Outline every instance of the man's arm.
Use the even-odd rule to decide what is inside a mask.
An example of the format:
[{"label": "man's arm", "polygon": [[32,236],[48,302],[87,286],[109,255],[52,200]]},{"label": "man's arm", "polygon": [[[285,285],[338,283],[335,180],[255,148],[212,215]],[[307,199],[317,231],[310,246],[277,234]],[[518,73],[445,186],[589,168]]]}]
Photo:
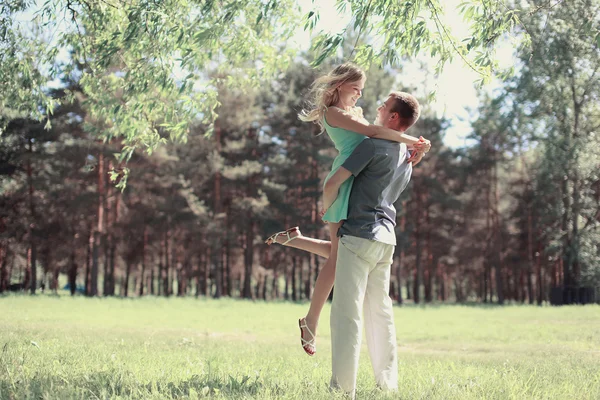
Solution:
[{"label": "man's arm", "polygon": [[324,189],[324,210],[329,209],[335,200],[337,198],[340,186],[353,174],[350,171],[342,166],[337,170],[325,184]]}]

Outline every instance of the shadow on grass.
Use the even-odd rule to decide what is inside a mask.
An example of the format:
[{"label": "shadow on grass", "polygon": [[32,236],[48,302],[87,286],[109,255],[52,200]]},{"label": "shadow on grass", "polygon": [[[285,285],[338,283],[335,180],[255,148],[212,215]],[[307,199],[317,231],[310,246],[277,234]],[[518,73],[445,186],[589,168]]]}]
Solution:
[{"label": "shadow on grass", "polygon": [[411,301],[406,303],[406,301],[402,304],[394,303],[394,307],[407,308],[437,309],[451,307],[466,307],[484,309],[494,309],[510,307],[540,307],[536,304],[532,304],[516,302],[506,302],[502,305],[497,303],[484,303],[473,301],[457,303],[458,302],[450,302],[444,303],[440,302],[424,303],[420,303],[418,304]]}]

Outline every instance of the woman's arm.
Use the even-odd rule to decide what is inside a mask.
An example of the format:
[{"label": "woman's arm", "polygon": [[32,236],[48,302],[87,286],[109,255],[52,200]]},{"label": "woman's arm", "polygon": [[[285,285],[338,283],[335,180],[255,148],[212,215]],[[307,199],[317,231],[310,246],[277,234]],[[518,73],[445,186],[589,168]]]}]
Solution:
[{"label": "woman's arm", "polygon": [[425,147],[428,152],[430,144],[427,145],[414,136],[408,135],[402,132],[381,126],[370,124],[365,120],[350,114],[336,107],[331,107],[327,109],[325,116],[329,125],[349,130],[368,137],[384,139],[407,144],[409,149],[417,149]]}]

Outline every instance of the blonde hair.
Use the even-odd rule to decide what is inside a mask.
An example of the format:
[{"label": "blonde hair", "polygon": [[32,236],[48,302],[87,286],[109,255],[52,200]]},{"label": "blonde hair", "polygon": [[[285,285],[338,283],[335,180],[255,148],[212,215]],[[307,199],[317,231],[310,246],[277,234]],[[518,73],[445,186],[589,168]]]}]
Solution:
[{"label": "blonde hair", "polygon": [[299,119],[305,122],[312,122],[318,125],[323,133],[324,128],[323,121],[324,114],[327,108],[335,104],[339,101],[339,94],[336,89],[345,82],[356,82],[365,78],[364,72],[356,65],[352,63],[345,63],[336,67],[328,74],[320,77],[315,80],[312,85],[307,102],[307,107],[302,110],[298,115]]}]

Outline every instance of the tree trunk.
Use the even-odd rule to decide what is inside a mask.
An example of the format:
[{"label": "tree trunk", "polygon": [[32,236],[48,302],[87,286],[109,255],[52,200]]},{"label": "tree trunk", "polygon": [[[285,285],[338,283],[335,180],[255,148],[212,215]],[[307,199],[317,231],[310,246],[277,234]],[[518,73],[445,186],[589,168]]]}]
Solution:
[{"label": "tree trunk", "polygon": [[[123,281],[123,285],[122,289],[123,297],[128,297],[128,293],[130,277],[131,268],[131,264],[128,260],[125,266],[125,276]],[[132,289],[135,290],[135,289],[136,288]]]},{"label": "tree trunk", "polygon": [[292,274],[291,278],[292,292],[292,301],[296,302],[298,300],[297,289],[296,279],[297,269],[297,258],[296,256],[292,256]]},{"label": "tree trunk", "polygon": [[209,244],[206,248],[206,251],[204,261],[204,275],[202,291],[203,292],[205,297],[208,297],[210,294],[209,284],[209,280],[211,264],[211,249]]},{"label": "tree trunk", "polygon": [[110,246],[110,261],[109,265],[110,269],[109,276],[110,276],[109,287],[109,294],[115,296],[115,291],[116,279],[115,262],[117,239],[115,236],[116,232],[116,226],[118,222],[119,218],[119,209],[121,196],[121,192],[116,192],[114,187],[110,184],[111,191],[111,195],[114,195],[114,198],[112,206],[112,214]]},{"label": "tree trunk", "polygon": [[8,256],[9,250],[7,245],[5,246],[0,247],[0,293],[2,293],[8,289],[9,282],[8,275]]},{"label": "tree trunk", "polygon": [[263,278],[263,282],[262,286],[261,297],[264,301],[267,301],[267,286],[269,274],[265,274]]},{"label": "tree trunk", "polygon": [[177,247],[174,243],[178,242],[175,232],[170,237],[170,252],[169,256],[170,258],[169,281],[169,295],[174,295],[174,285],[177,280],[177,275],[181,268],[181,264],[179,259],[177,255]]},{"label": "tree trunk", "polygon": [[178,285],[178,296],[183,297],[187,294],[188,271],[190,265],[189,260],[185,260],[182,265],[179,276]]},{"label": "tree trunk", "polygon": [[93,234],[92,265],[90,279],[90,296],[98,296],[98,283],[99,261],[99,255],[102,238],[104,231],[104,218],[105,196],[104,156],[101,152],[98,157],[98,194],[99,198],[98,203],[98,216],[96,229]]},{"label": "tree trunk", "polygon": [[442,264],[438,260],[436,264],[437,264],[437,270],[439,295],[438,298],[440,301],[445,302],[446,300],[446,275],[445,271],[446,269],[446,265]]},{"label": "tree trunk", "polygon": [[397,302],[399,305],[403,304],[402,287],[402,261],[404,257],[404,251],[400,250],[397,260],[396,277],[396,290],[397,290],[396,294]]},{"label": "tree trunk", "polygon": [[307,299],[311,299],[312,291],[312,280],[313,282],[312,273],[313,268],[312,263],[312,256],[310,253],[306,256],[308,268],[307,275],[305,279],[304,296]]},{"label": "tree trunk", "polygon": [[163,295],[166,297],[170,296],[170,283],[169,279],[170,263],[169,239],[169,229],[168,226],[164,236],[164,269],[162,275],[163,291]]},{"label": "tree trunk", "polygon": [[72,296],[76,293],[76,287],[77,267],[75,250],[75,246],[71,250],[70,261],[70,265],[68,277],[70,292]]},{"label": "tree trunk", "polygon": [[251,280],[253,271],[254,251],[253,245],[255,220],[251,217],[247,228],[248,230],[246,236],[245,263],[244,290],[244,295],[243,297],[248,299],[252,298],[251,284]]},{"label": "tree trunk", "polygon": [[147,228],[148,227],[144,226],[143,241],[142,249],[141,264],[140,276],[139,278],[140,282],[140,286],[139,291],[138,293],[140,297],[144,295],[144,288],[146,264],[146,251],[148,243],[148,235]]},{"label": "tree trunk", "polygon": [[27,160],[27,166],[28,194],[30,217],[30,222],[28,226],[28,234],[30,249],[30,265],[31,271],[30,280],[31,278],[30,287],[30,291],[32,295],[36,293],[37,279],[37,265],[36,260],[37,254],[35,237],[37,225],[36,226],[37,220],[34,203],[34,195],[32,166],[31,161],[33,157],[32,143],[32,139],[28,138],[28,144],[29,156]]},{"label": "tree trunk", "polygon": [[533,219],[531,205],[528,205],[528,213],[527,217],[528,223],[528,238],[527,249],[528,255],[527,280],[527,284],[528,296],[529,304],[533,304],[534,301],[533,286],[532,282],[533,268]]},{"label": "tree trunk", "polygon": [[[217,240],[217,243],[213,243],[213,248],[212,252],[213,258],[213,264],[215,268],[214,279],[216,285],[216,289],[214,295],[215,298],[220,298],[222,293],[222,266],[220,262],[221,254],[221,245],[220,245],[222,238],[217,236],[211,240]],[[213,206],[214,216],[216,219],[222,211],[221,171],[217,170],[215,173]],[[217,119],[214,124],[214,134],[216,146],[216,152],[221,155],[222,149],[221,139],[222,137],[222,130],[220,126],[220,121]]]},{"label": "tree trunk", "polygon": [[416,210],[415,225],[415,233],[414,231],[415,240],[416,256],[415,265],[416,271],[415,276],[413,293],[414,297],[414,303],[419,305],[421,298],[421,289],[423,282],[423,268],[421,264],[421,211],[422,207],[421,201],[420,188],[418,184],[415,184],[415,206]]},{"label": "tree trunk", "polygon": [[163,263],[164,257],[163,258],[164,250],[164,236],[159,243],[159,251],[157,271],[156,277],[157,281],[157,296],[166,296],[164,292],[164,286],[165,288],[164,279],[164,267]]},{"label": "tree trunk", "polygon": [[214,246],[212,251],[213,257],[213,264],[215,268],[214,273],[214,280],[216,288],[215,287],[214,298],[216,299],[220,298],[222,294],[222,289],[223,279],[222,275],[223,269],[221,264],[222,258],[222,251],[220,243],[221,238],[216,238],[217,242]]},{"label": "tree trunk", "polygon": [[[53,267],[50,272],[51,278],[50,277],[49,287],[51,291],[55,294],[59,293],[58,292],[58,287],[59,271],[60,273],[59,268],[55,267]],[[44,287],[42,284],[42,292]]]},{"label": "tree trunk", "polygon": [[150,295],[155,295],[156,291],[155,290],[155,277],[156,279],[155,273],[154,262],[152,262],[151,265],[150,272],[149,283],[148,287]]},{"label": "tree trunk", "polygon": [[116,278],[115,277],[115,262],[116,244],[113,235],[111,238],[111,242],[109,250],[109,272],[108,277],[109,275],[108,290],[108,295],[113,296],[115,295]]},{"label": "tree trunk", "polygon": [[[432,275],[431,270],[429,266],[429,260],[427,260],[427,263],[425,267],[426,267],[424,271],[424,292],[425,302],[429,304],[432,300]],[[427,257],[429,258],[429,254]]]},{"label": "tree trunk", "polygon": [[[396,295],[398,304],[403,304],[402,289],[402,263],[404,262],[405,250],[405,241],[407,205],[407,201],[405,199],[402,203],[402,211],[400,214],[400,221],[399,225],[400,231],[400,240],[398,241],[397,256],[397,267],[396,271],[397,287],[397,291]],[[409,299],[408,290],[408,278],[407,281],[407,296]]]},{"label": "tree trunk", "polygon": [[425,301],[429,304],[432,300],[433,284],[434,266],[434,262],[431,244],[431,224],[429,210],[429,206],[425,210],[425,218],[427,233],[426,232],[425,242],[426,240],[425,246],[427,253],[427,259],[425,283]]},{"label": "tree trunk", "polygon": [[[112,247],[113,237],[113,230],[112,226],[113,224],[111,211],[113,206],[112,190],[112,186],[107,180],[104,187],[105,191],[104,198],[104,228],[105,232],[103,240],[104,263],[103,280],[103,296],[110,296],[110,290],[111,280],[110,271],[110,248]],[[111,169],[112,161],[105,162],[106,166],[106,173]]]},{"label": "tree trunk", "polygon": [[562,189],[563,213],[561,223],[561,232],[563,236],[563,249],[562,253],[564,274],[564,286],[574,286],[574,279],[572,273],[571,239],[569,229],[570,212],[572,211],[571,200],[568,185],[568,177],[570,174],[569,168],[567,166],[561,187]]},{"label": "tree trunk", "polygon": [[541,244],[542,243],[538,242],[538,251],[536,257],[537,287],[537,306],[541,306],[543,302],[544,293],[543,288],[543,281],[542,272],[541,259],[542,249]]},{"label": "tree trunk", "polygon": [[284,294],[284,298],[287,302],[290,298],[290,294],[289,292],[290,286],[290,274],[289,269],[290,268],[286,267],[285,272],[285,281]]},{"label": "tree trunk", "polygon": [[[226,287],[226,295],[231,298],[233,294],[232,286],[231,267],[231,245],[228,234],[225,244],[225,267],[226,281],[225,279]],[[230,219],[228,211],[226,214],[226,219],[227,233],[231,232],[232,228]]]},{"label": "tree trunk", "polygon": [[272,299],[279,299],[279,288],[278,284],[279,280],[279,266],[275,263],[273,270],[273,278],[272,293],[271,295]]},{"label": "tree trunk", "polygon": [[[109,265],[110,261],[110,242],[111,238],[109,233],[108,235],[105,235],[103,245],[103,254],[104,252],[103,261],[104,259],[103,268],[103,296],[109,296],[110,274],[110,269]],[[108,226],[106,226],[107,230],[110,229]]]},{"label": "tree trunk", "polygon": [[194,268],[195,290],[195,296],[196,298],[200,296],[201,292],[201,273],[202,259],[201,252],[197,257],[197,262],[195,267]]},{"label": "tree trunk", "polygon": [[94,231],[92,228],[90,231],[89,238],[87,242],[86,256],[85,277],[84,276],[85,295],[90,297],[91,293],[91,270],[92,254],[94,242]]},{"label": "tree trunk", "polygon": [[572,270],[572,284],[578,289],[581,281],[580,259],[579,218],[581,211],[580,186],[578,162],[578,155],[580,151],[578,140],[580,135],[579,128],[579,122],[581,114],[581,109],[584,99],[577,101],[577,92],[574,81],[572,80],[571,88],[572,92],[573,108],[573,138],[575,143],[569,155],[573,158],[573,163],[576,167],[572,169],[572,174],[569,179],[573,186],[573,195],[571,219],[572,223],[572,232],[571,236],[572,240],[571,250]]},{"label": "tree trunk", "polygon": [[455,294],[456,300],[458,303],[462,303],[464,300],[464,296],[462,290],[461,284],[458,278],[454,278]]},{"label": "tree trunk", "polygon": [[503,252],[503,241],[501,229],[499,206],[498,173],[498,167],[497,152],[494,152],[494,162],[492,172],[494,196],[493,224],[494,250],[495,270],[496,292],[498,304],[504,304],[504,286],[502,277],[503,259],[502,250]]},{"label": "tree trunk", "polygon": [[574,287],[578,288],[581,281],[580,259],[579,250],[580,246],[579,241],[579,227],[580,203],[579,174],[577,168],[574,168],[572,180],[573,188],[573,197],[571,218],[572,220],[572,232],[571,236],[572,240],[571,250],[572,268],[572,283]]},{"label": "tree trunk", "polygon": [[524,303],[526,298],[525,291],[526,272],[522,269],[520,270],[519,271],[519,277],[518,286],[517,284],[518,289],[517,294],[519,302]]}]

